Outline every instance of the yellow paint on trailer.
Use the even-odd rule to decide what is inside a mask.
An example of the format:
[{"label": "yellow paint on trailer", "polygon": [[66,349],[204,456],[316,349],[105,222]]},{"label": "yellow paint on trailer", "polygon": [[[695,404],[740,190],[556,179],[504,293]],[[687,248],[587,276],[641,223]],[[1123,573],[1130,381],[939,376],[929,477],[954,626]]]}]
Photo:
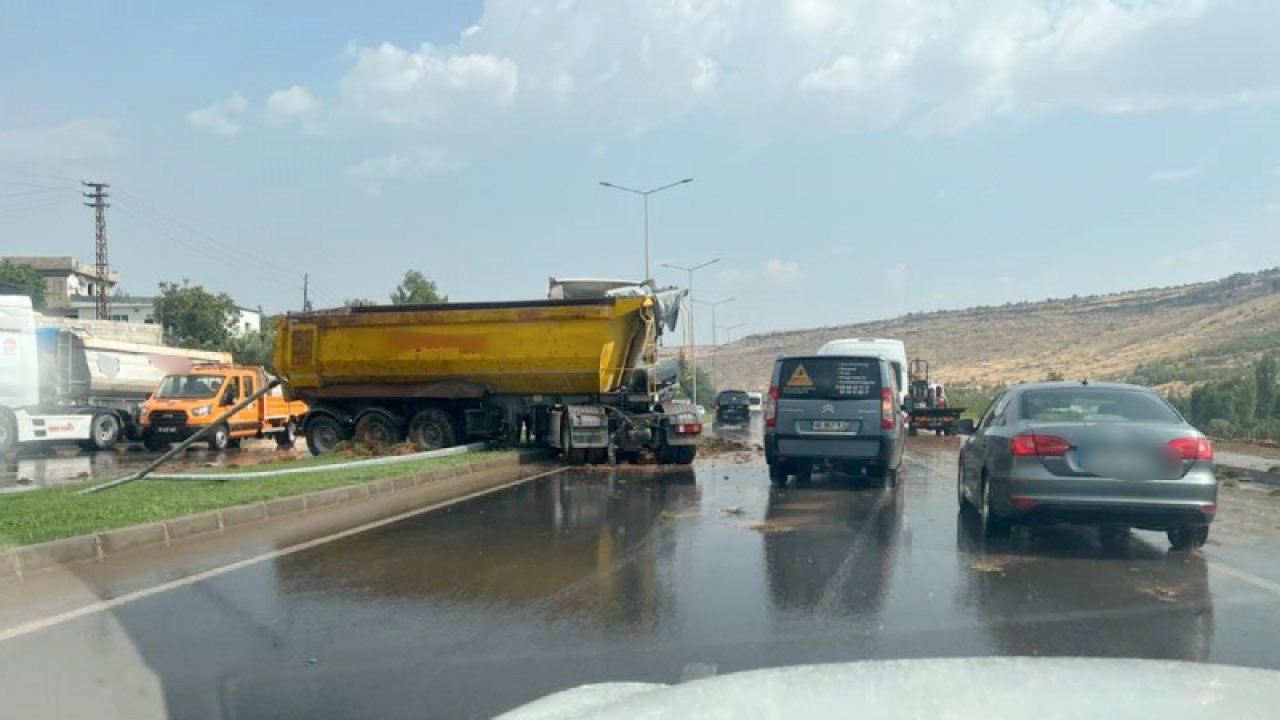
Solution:
[{"label": "yellow paint on trailer", "polygon": [[361,384],[420,384],[457,379],[488,384],[494,392],[518,394],[571,394],[603,392],[617,388],[623,382],[623,371],[637,363],[646,330],[642,312],[648,313],[653,301],[647,297],[621,297],[587,301],[537,301],[526,303],[486,303],[411,307],[401,310],[352,308],[347,310],[290,315],[278,321],[275,368],[298,389]]}]

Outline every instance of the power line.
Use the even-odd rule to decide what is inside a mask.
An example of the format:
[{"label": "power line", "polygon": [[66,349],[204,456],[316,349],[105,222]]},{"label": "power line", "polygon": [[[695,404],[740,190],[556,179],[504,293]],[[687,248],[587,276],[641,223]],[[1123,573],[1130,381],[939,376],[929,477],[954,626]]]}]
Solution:
[{"label": "power line", "polygon": [[[243,265],[231,259],[216,250],[210,249],[210,246],[226,249],[224,244],[210,238],[208,242],[193,241],[173,232],[170,225],[117,198],[117,209],[133,220],[157,235],[201,256],[235,270],[240,271],[249,270],[278,282],[279,276],[253,264]],[[315,293],[313,284],[312,294],[322,296],[326,302],[332,303],[332,298],[326,293]],[[294,287],[300,291],[303,287],[299,285]]]}]

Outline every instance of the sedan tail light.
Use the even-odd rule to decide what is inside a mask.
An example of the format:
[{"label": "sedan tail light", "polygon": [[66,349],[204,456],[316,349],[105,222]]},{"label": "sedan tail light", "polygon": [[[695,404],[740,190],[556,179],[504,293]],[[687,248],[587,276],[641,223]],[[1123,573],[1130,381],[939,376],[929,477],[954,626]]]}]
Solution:
[{"label": "sedan tail light", "polygon": [[770,386],[764,405],[763,413],[764,415],[764,423],[766,427],[776,427],[777,412],[778,386]]},{"label": "sedan tail light", "polygon": [[1070,444],[1065,440],[1057,436],[1032,433],[1022,433],[1010,439],[1010,451],[1013,456],[1026,457],[1061,457],[1071,448]]},{"label": "sedan tail light", "polygon": [[1171,454],[1183,460],[1200,460],[1211,461],[1213,457],[1213,449],[1211,441],[1207,437],[1201,436],[1174,438],[1167,444]]},{"label": "sedan tail light", "polygon": [[891,389],[887,387],[882,387],[881,392],[881,428],[886,430],[893,429],[894,425],[894,408],[893,397]]}]

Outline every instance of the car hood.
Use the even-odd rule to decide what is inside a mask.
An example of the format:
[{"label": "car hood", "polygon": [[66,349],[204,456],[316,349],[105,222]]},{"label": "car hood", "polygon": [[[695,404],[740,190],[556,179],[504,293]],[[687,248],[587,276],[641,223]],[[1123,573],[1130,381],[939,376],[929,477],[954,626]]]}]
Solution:
[{"label": "car hood", "polygon": [[574,720],[598,718],[818,718],[989,720],[1033,716],[1038,720],[1104,720],[1112,718],[1209,719],[1275,718],[1280,703],[1280,672],[1183,662],[1079,658],[966,658],[858,662],[756,670],[702,679],[674,686],[638,683],[613,683],[584,686],[548,696],[500,716],[505,720]]}]

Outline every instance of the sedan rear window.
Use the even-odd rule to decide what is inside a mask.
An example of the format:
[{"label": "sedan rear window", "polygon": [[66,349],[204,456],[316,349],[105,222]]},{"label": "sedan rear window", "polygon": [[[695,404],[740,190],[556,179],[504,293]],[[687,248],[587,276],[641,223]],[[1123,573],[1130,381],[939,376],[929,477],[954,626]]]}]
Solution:
[{"label": "sedan rear window", "polygon": [[1028,390],[1021,395],[1020,415],[1023,419],[1033,421],[1087,421],[1091,422],[1126,421],[1181,423],[1182,419],[1164,400],[1155,394],[1147,391],[1081,387],[1075,388]]},{"label": "sedan rear window", "polygon": [[748,394],[744,391],[723,391],[716,397],[716,402],[721,405],[749,405]]},{"label": "sedan rear window", "polygon": [[881,384],[880,360],[873,358],[829,357],[782,359],[778,379],[780,397],[786,398],[839,399],[849,400],[878,398]]}]

